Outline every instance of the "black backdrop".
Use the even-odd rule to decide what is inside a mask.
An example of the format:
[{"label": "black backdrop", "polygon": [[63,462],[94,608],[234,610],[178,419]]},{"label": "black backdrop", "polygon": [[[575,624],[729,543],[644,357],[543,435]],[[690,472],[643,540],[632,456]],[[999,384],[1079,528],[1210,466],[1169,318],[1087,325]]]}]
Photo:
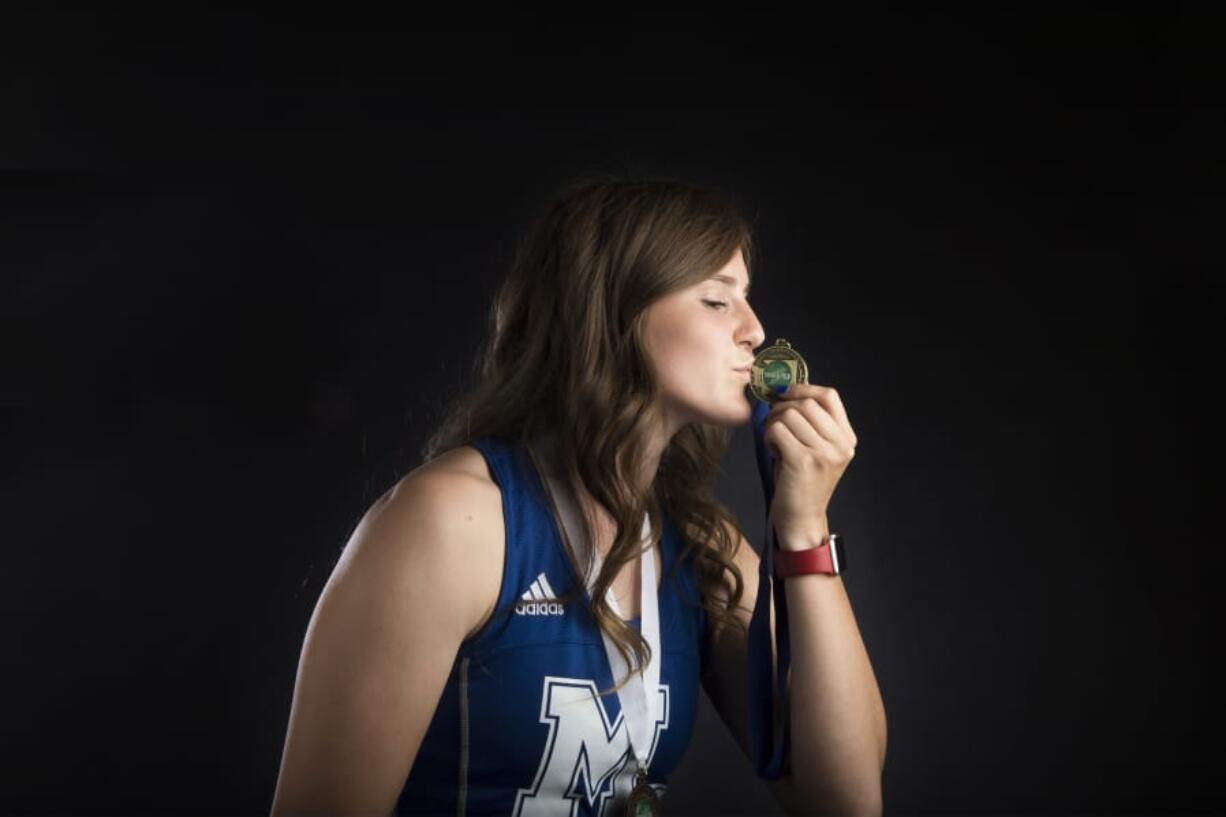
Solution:
[{"label": "black backdrop", "polygon": [[[560,182],[585,169],[678,176],[727,188],[759,214],[764,256],[753,299],[770,338],[786,336],[808,357],[814,381],[839,388],[861,442],[830,509],[853,553],[846,584],[888,708],[887,814],[1222,813],[1221,588],[1221,416],[1210,396],[1222,366],[1221,163],[1223,70],[1217,21],[1187,13],[964,17],[882,13],[856,21],[726,12],[622,15],[601,24],[534,13],[414,22],[351,16],[106,15],[41,7],[4,13],[0,197],[0,331],[4,565],[0,812],[40,814],[268,813],[302,637],[318,594],[362,510],[412,467],[441,402],[465,384],[492,288],[530,211]],[[704,700],[690,753],[669,786],[670,813],[778,813]],[[763,515],[748,428],[738,429],[719,490],[760,547]]]}]

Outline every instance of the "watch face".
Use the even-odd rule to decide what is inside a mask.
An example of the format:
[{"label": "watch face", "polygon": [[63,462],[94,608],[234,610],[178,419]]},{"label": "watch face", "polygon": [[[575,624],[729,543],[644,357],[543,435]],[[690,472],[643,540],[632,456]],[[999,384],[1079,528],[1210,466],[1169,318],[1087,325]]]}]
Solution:
[{"label": "watch face", "polygon": [[836,574],[842,574],[846,569],[847,565],[843,543],[843,537],[838,534],[831,534],[830,539],[830,548],[835,568]]}]

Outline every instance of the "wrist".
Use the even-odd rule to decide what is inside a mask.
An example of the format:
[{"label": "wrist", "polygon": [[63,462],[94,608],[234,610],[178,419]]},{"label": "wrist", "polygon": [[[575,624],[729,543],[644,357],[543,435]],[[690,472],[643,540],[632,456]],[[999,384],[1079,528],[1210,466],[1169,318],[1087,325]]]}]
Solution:
[{"label": "wrist", "polygon": [[804,550],[819,547],[829,534],[829,525],[824,517],[817,522],[801,527],[780,530],[776,530],[776,543],[779,550]]}]

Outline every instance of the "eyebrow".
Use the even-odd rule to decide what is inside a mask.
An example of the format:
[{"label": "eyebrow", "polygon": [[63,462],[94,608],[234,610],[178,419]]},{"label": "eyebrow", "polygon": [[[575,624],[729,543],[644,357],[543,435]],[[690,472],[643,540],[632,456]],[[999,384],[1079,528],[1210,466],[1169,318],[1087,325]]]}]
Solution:
[{"label": "eyebrow", "polygon": [[[712,280],[718,280],[732,286],[736,287],[737,281],[729,276],[718,273],[712,276]],[[743,294],[747,297],[750,291],[750,286],[748,285],[743,289]]]}]

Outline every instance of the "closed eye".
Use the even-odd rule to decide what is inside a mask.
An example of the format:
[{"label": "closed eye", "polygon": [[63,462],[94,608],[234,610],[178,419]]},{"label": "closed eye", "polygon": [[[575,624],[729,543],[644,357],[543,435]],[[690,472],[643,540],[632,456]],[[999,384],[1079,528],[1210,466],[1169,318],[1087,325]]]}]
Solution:
[{"label": "closed eye", "polygon": [[713,308],[722,307],[726,307],[728,306],[727,302],[718,301],[714,301],[704,300],[703,303]]}]

